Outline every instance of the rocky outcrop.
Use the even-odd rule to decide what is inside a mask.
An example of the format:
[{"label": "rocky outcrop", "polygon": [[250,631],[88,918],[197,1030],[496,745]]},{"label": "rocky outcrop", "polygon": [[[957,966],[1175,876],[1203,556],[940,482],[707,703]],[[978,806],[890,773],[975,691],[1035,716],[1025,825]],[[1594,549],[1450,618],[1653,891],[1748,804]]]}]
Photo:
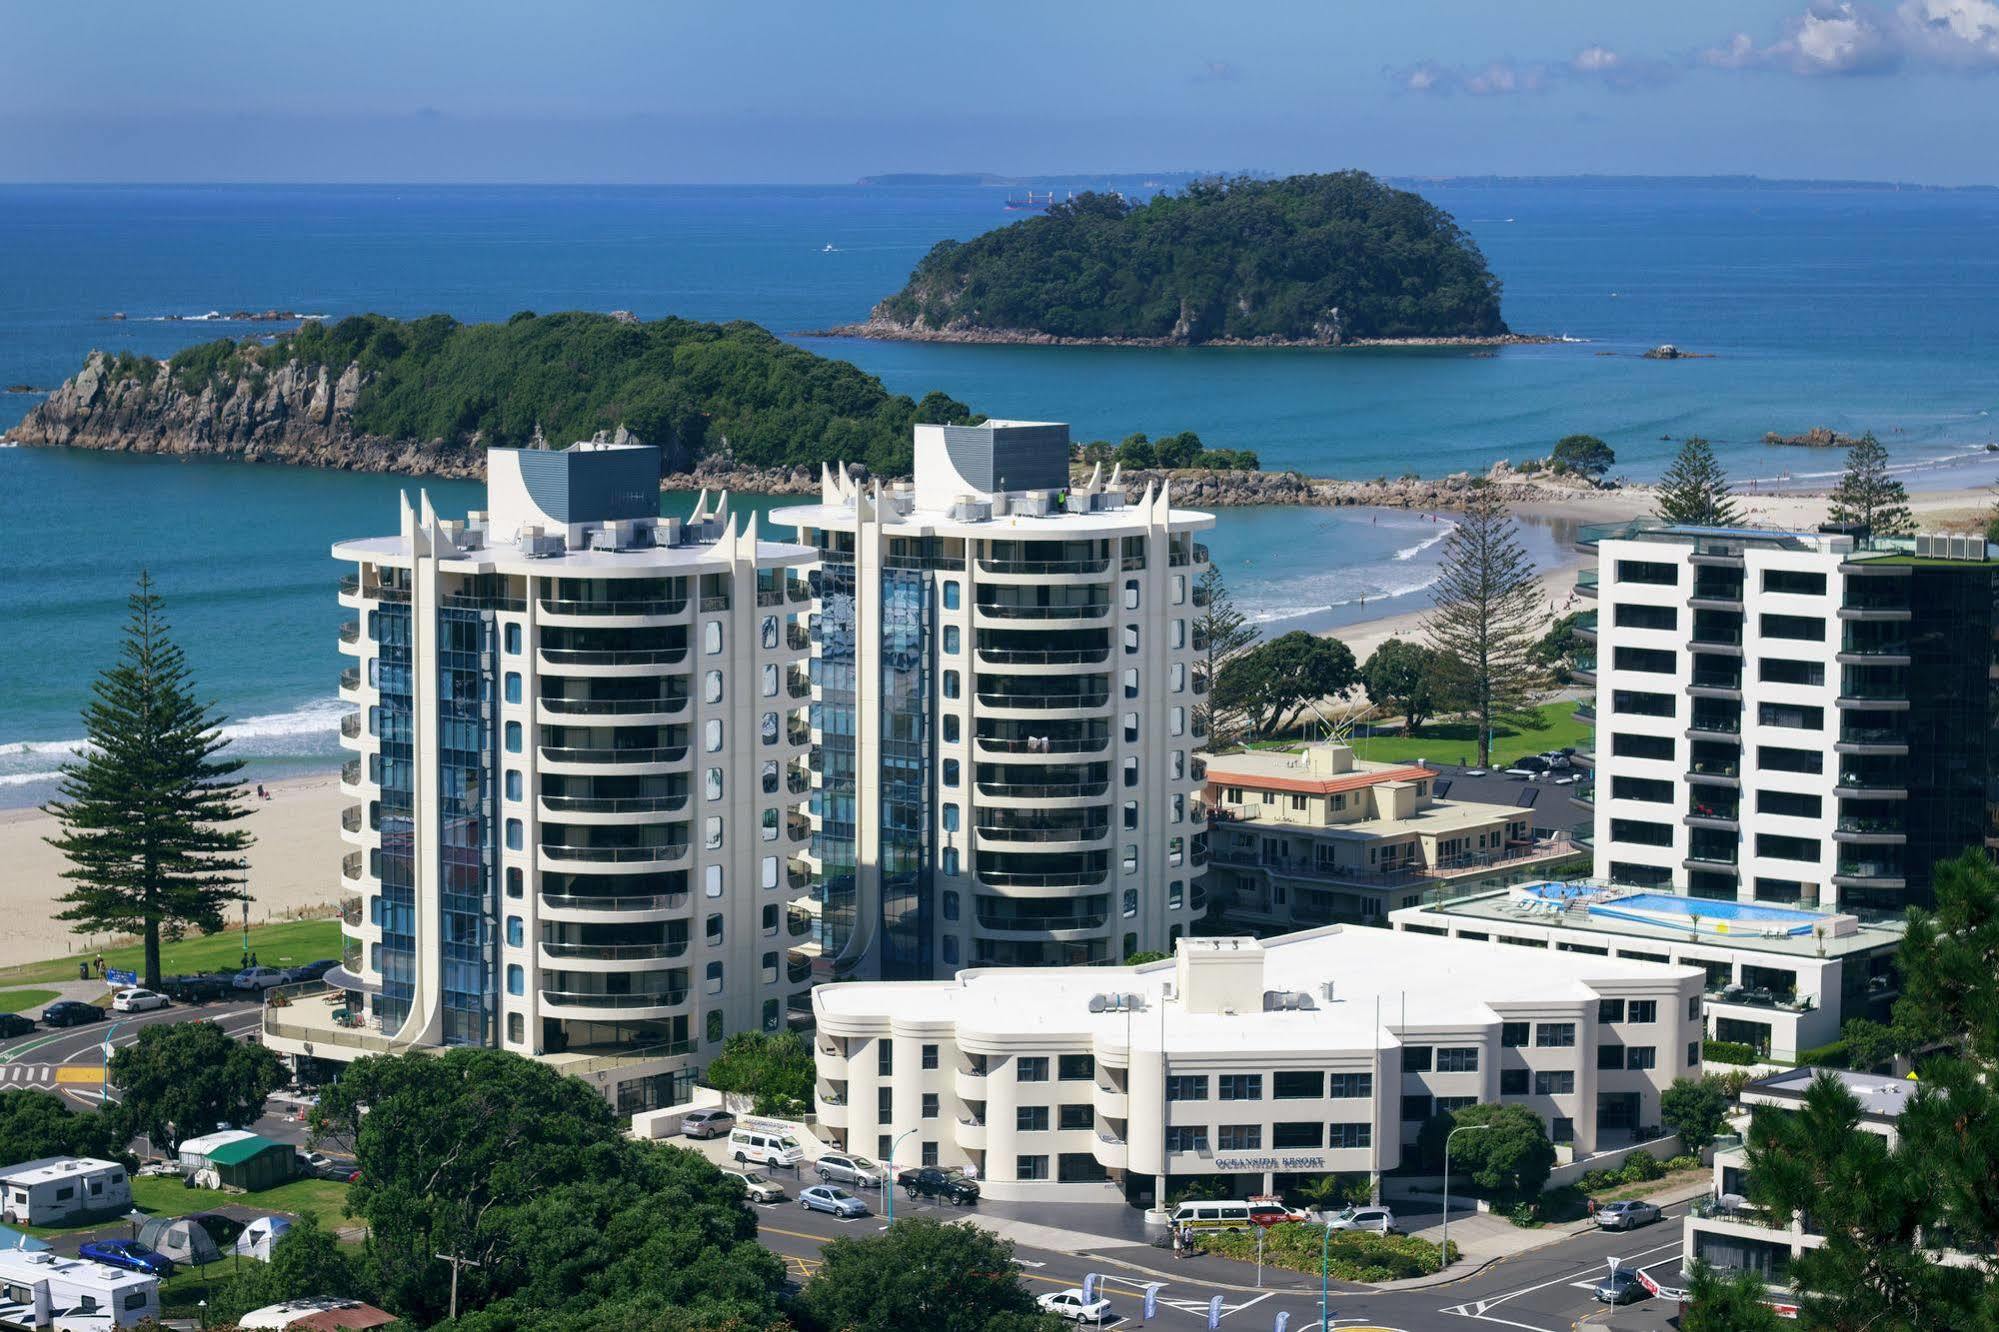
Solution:
[{"label": "rocky outcrop", "polygon": [[1438,478],[1403,477],[1398,479],[1346,480],[1308,477],[1294,471],[1268,472],[1188,470],[1167,471],[1126,469],[1120,478],[1128,498],[1137,499],[1148,485],[1170,480],[1173,504],[1197,509],[1254,506],[1367,506],[1430,510],[1461,509],[1474,487],[1491,487],[1509,502],[1530,502],[1594,492],[1596,488],[1525,476],[1502,463],[1483,475],[1461,472]]},{"label": "rocky outcrop", "polygon": [[483,475],[484,449],[477,445],[390,439],[358,432],[351,423],[354,406],[369,377],[356,364],[339,371],[292,361],[269,371],[247,370],[233,380],[215,379],[194,392],[181,385],[160,363],[119,361],[102,352],[92,352],[82,369],[29,411],[9,435],[21,444],[191,457],[213,457],[393,474],[474,477]]},{"label": "rocky outcrop", "polygon": [[812,331],[800,336],[843,337],[942,343],[1059,346],[1180,347],[1427,347],[1431,346],[1485,348],[1510,345],[1535,345],[1559,342],[1558,337],[1509,333],[1486,336],[1447,336],[1378,339],[1343,338],[1336,318],[1315,324],[1312,338],[1253,337],[1245,338],[1218,337],[1193,339],[1188,329],[1176,324],[1174,336],[1155,338],[1093,338],[1067,337],[1033,331],[960,325],[937,328],[897,321],[877,311],[865,322]]},{"label": "rocky outcrop", "polygon": [[1859,438],[1842,434],[1827,427],[1820,426],[1811,428],[1803,434],[1784,436],[1774,431],[1766,432],[1762,440],[1765,445],[1818,448],[1849,447],[1859,442]]}]

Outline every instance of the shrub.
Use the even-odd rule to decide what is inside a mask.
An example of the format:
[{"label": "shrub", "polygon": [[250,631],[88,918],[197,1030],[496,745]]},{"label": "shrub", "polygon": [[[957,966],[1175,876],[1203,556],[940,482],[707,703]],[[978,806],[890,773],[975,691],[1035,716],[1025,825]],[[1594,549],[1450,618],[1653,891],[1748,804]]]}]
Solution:
[{"label": "shrub", "polygon": [[[1440,1270],[1440,1249],[1430,1242],[1412,1237],[1351,1231],[1332,1232],[1328,1253],[1328,1272],[1340,1280],[1371,1283],[1431,1274]],[[1303,1224],[1287,1224],[1269,1228],[1264,1237],[1264,1261],[1272,1265],[1314,1274],[1319,1273],[1326,1234],[1320,1227]],[[1199,1240],[1204,1251],[1253,1262],[1257,1253],[1257,1236],[1250,1231],[1200,1233]]]},{"label": "shrub", "polygon": [[1703,1061],[1708,1062],[1746,1065],[1758,1062],[1757,1052],[1747,1044],[1709,1039],[1703,1042],[1702,1049]]},{"label": "shrub", "polygon": [[1660,1161],[1649,1153],[1640,1151],[1635,1153],[1628,1158],[1620,1173],[1625,1183],[1644,1183],[1661,1178],[1666,1172]]},{"label": "shrub", "polygon": [[1818,1047],[1800,1051],[1796,1063],[1802,1067],[1845,1068],[1849,1066],[1850,1054],[1847,1042],[1842,1038]]},{"label": "shrub", "polygon": [[1667,1159],[1663,1164],[1667,1172],[1677,1172],[1699,1168],[1701,1164],[1698,1156],[1690,1154],[1680,1154]]}]

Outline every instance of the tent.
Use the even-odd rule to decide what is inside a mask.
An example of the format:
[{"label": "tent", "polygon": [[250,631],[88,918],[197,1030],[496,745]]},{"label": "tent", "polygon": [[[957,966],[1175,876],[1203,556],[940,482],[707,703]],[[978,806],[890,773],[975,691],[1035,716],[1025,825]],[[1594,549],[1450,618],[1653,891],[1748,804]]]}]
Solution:
[{"label": "tent", "polygon": [[254,1134],[210,1148],[206,1153],[207,1165],[214,1170],[223,1186],[248,1191],[260,1191],[287,1182],[293,1177],[295,1150],[290,1144],[276,1142]]},{"label": "tent", "polygon": [[178,1157],[182,1174],[187,1175],[210,1165],[210,1153],[224,1145],[258,1137],[253,1132],[237,1129],[226,1129],[185,1140],[179,1146]]},{"label": "tent", "polygon": [[198,1265],[221,1260],[222,1254],[215,1242],[199,1224],[187,1218],[156,1217],[147,1220],[140,1226],[138,1240],[178,1263]]},{"label": "tent", "polygon": [[290,1219],[278,1216],[265,1216],[254,1219],[237,1239],[233,1249],[237,1254],[265,1261],[270,1261],[272,1248],[293,1224]]}]

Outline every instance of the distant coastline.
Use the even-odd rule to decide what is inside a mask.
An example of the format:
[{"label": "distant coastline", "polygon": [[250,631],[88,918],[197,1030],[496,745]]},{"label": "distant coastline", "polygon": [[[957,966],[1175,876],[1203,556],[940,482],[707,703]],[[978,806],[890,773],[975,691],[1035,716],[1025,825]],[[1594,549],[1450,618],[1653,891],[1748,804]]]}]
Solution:
[{"label": "distant coastline", "polygon": [[1272,336],[1248,338],[1214,337],[1195,342],[1173,337],[1072,337],[1019,329],[962,327],[934,329],[881,318],[872,318],[866,321],[799,333],[795,336],[980,345],[1080,346],[1099,347],[1166,348],[1186,347],[1359,349],[1376,348],[1493,348],[1516,345],[1543,345],[1563,342],[1560,337],[1507,332],[1489,335],[1408,337],[1404,338],[1287,338]]}]

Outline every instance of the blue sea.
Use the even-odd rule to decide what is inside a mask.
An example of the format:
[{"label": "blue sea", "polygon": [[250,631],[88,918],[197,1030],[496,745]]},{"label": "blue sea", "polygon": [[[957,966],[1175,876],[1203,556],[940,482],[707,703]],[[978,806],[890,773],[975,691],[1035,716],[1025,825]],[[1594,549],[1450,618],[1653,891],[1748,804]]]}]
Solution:
[{"label": "blue sea", "polygon": [[[1806,479],[1836,461],[1821,453],[1765,448],[1764,431],[1874,430],[1908,469],[1977,453],[1999,436],[1992,349],[1999,344],[1999,193],[1564,182],[1422,186],[1472,233],[1505,283],[1505,314],[1514,329],[1577,340],[1481,355],[1455,350],[1179,350],[937,346],[809,337],[810,332],[860,318],[936,242],[1011,222],[999,190],[933,187],[430,188],[426,187],[0,187],[0,384],[55,385],[94,347],[164,355],[193,342],[270,330],[197,318],[211,311],[278,308],[318,314],[448,312],[468,321],[571,308],[756,321],[915,395],[939,387],[988,414],[1072,421],[1079,439],[1194,429],[1214,445],[1255,449],[1266,465],[1342,477],[1433,475],[1542,454],[1559,435],[1586,430],[1612,442],[1623,474],[1652,477],[1684,434],[1707,434],[1738,480]],[[8,687],[0,692],[0,804],[35,802],[75,737],[91,674],[114,653],[126,592],[141,566],[158,580],[203,689],[217,700],[256,776],[325,766],[337,755],[332,540],[392,528],[401,478],[0,448],[0,613]],[[1422,513],[1272,509],[1225,511],[1210,543],[1242,602],[1269,625],[1330,624],[1423,605],[1445,526]],[[441,510],[472,508],[476,486],[429,483]],[[1565,534],[1536,527],[1523,535],[1536,560],[1552,561]],[[1636,354],[1661,341],[1712,357],[1655,363]],[[0,394],[0,435],[37,399]]]}]

